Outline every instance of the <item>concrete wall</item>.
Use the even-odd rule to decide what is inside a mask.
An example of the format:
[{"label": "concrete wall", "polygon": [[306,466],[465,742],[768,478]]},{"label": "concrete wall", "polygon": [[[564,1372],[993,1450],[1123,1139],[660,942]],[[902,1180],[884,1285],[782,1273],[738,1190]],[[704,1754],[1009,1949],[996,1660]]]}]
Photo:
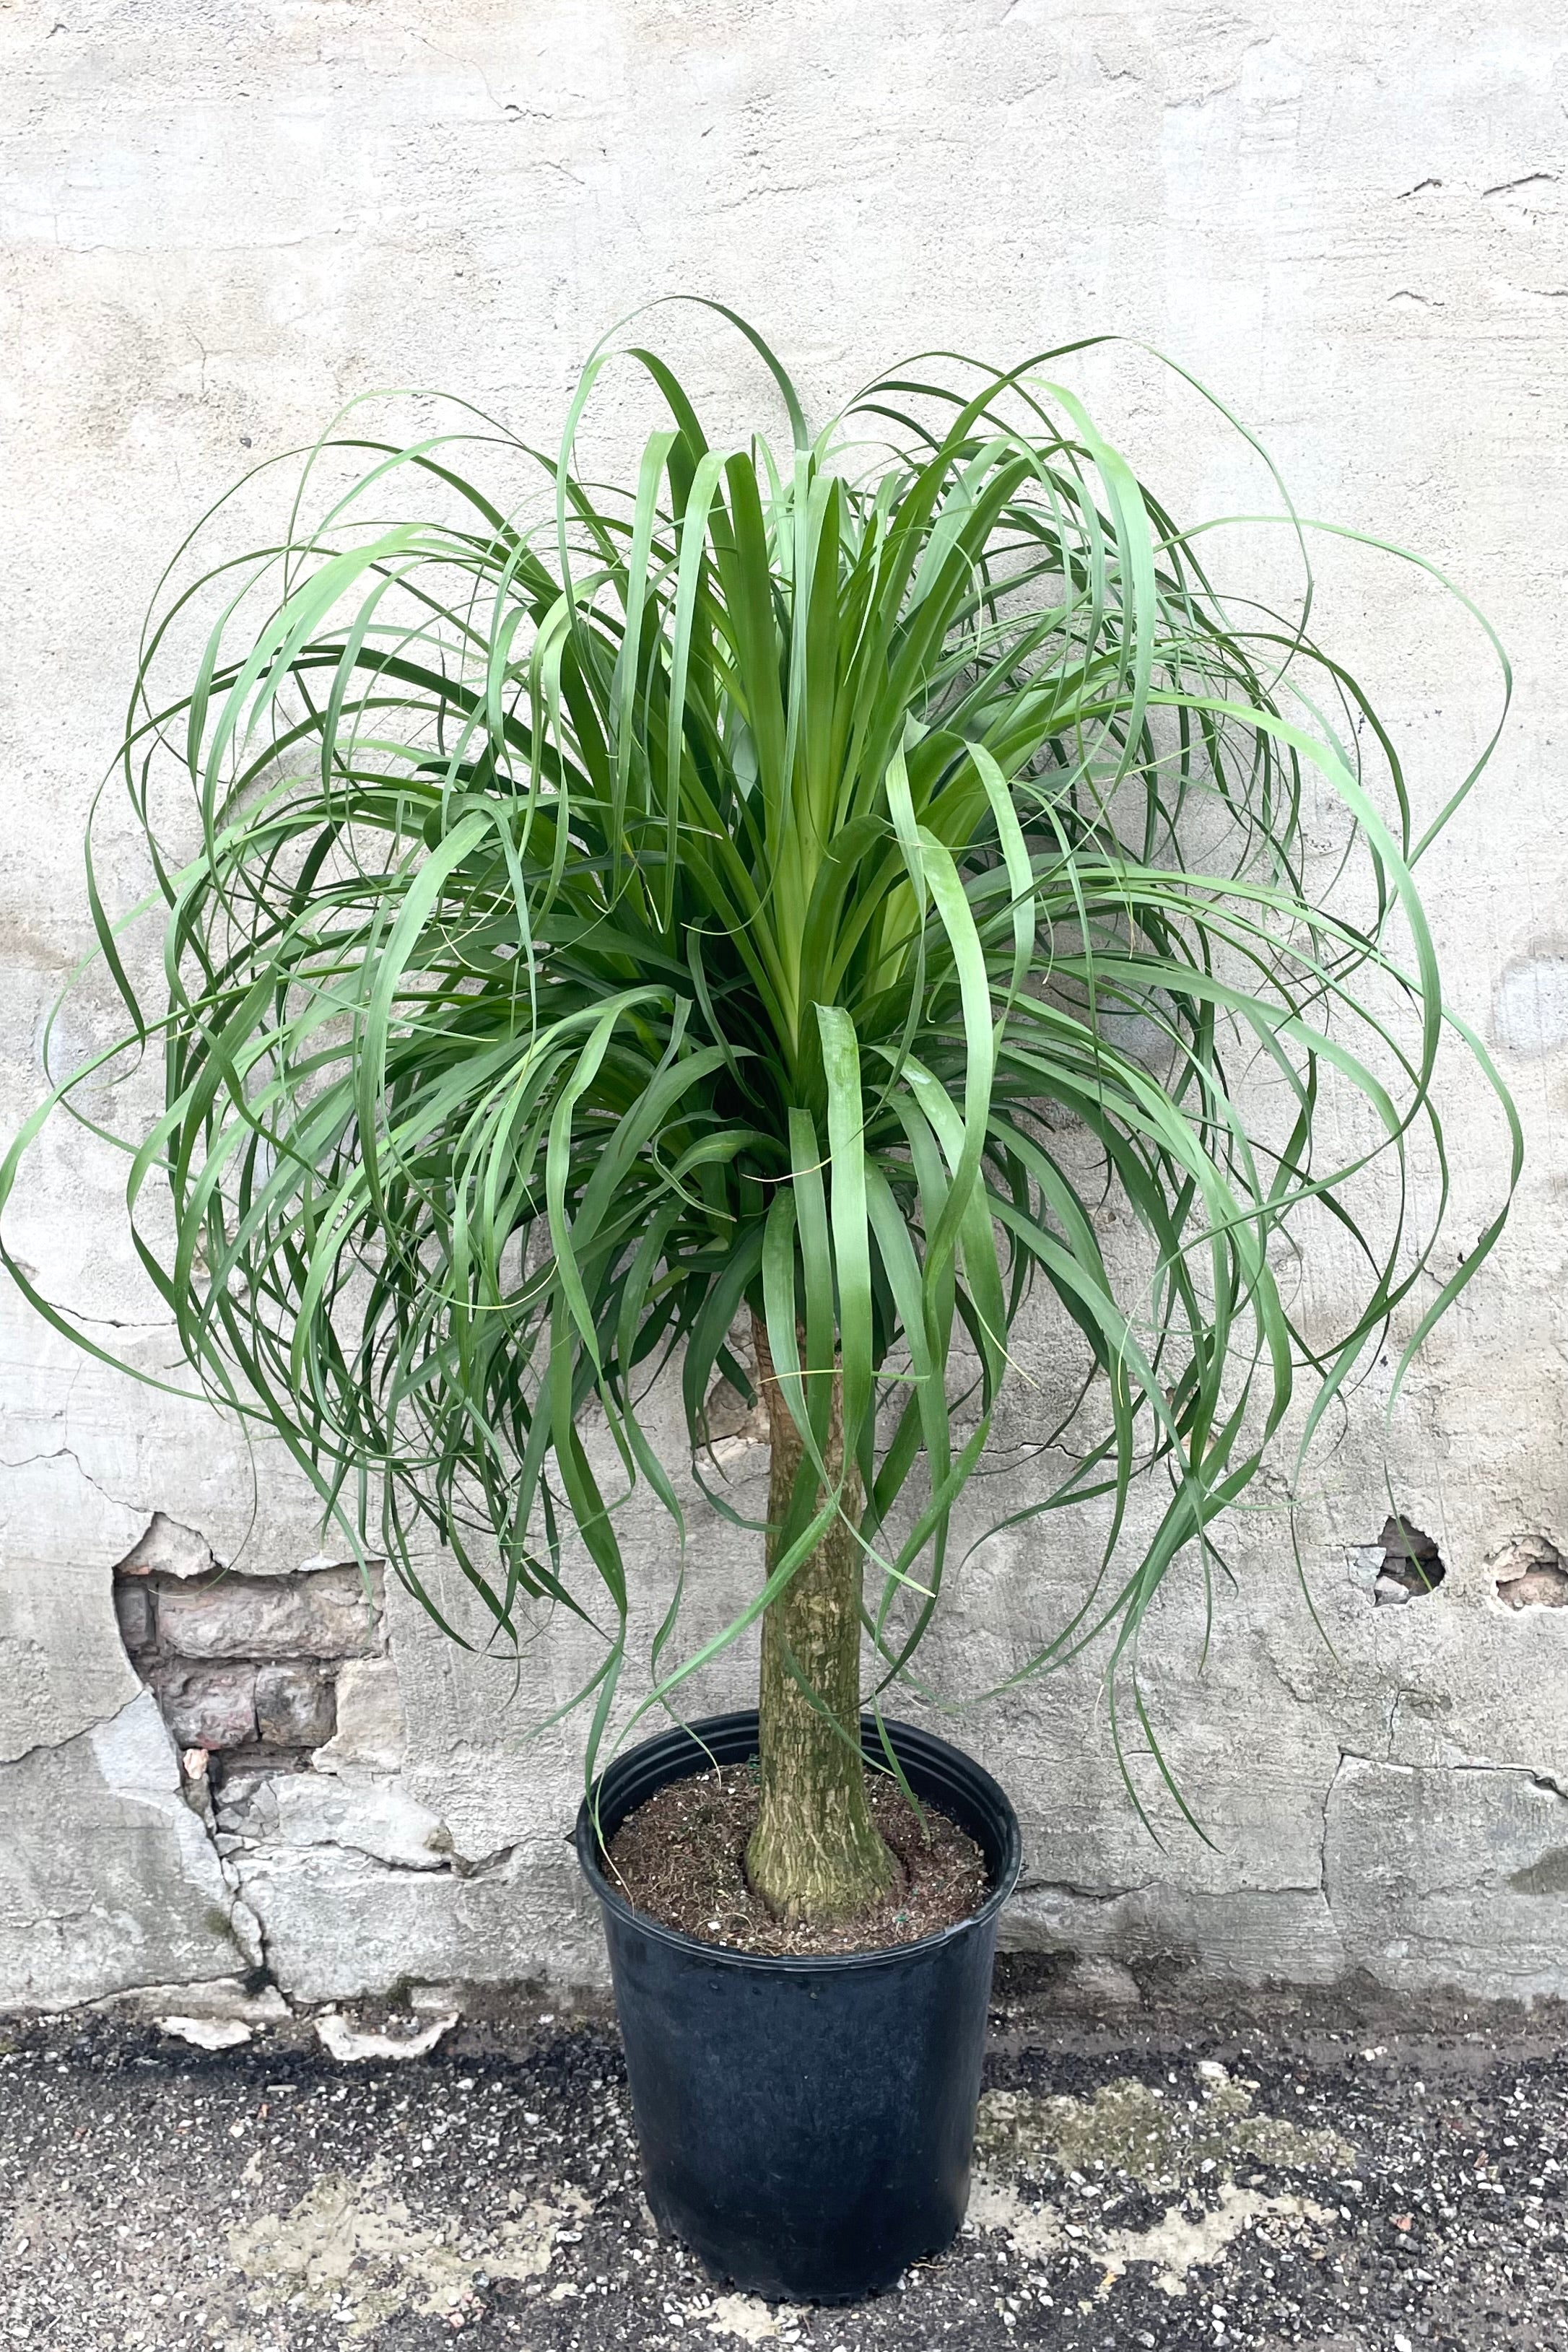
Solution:
[{"label": "concrete wall", "polygon": [[[1568,506],[1568,35],[1552,0],[1436,9],[1412,0],[1079,7],[1059,0],[17,0],[0,16],[5,432],[3,1109],[9,1128],[38,1095],[43,1015],[87,932],[79,831],[116,731],[143,607],[175,537],[252,454],[310,437],[348,394],[384,384],[450,386],[547,439],[589,342],[648,292],[700,287],[757,317],[823,412],[882,361],[931,342],[1006,355],[1107,326],[1170,350],[1259,427],[1308,511],[1417,544],[1479,596],[1518,663],[1520,711],[1479,796],[1425,871],[1455,1006],[1493,1041],[1529,1129],[1530,1171],[1505,1246],[1426,1353],[1384,1444],[1375,1381],[1317,1457],[1299,1528],[1322,1634],[1298,1588],[1278,1481],[1237,1526],[1206,1665],[1195,1582],[1173,1589],[1146,1657],[1152,1698],[1213,1842],[1142,1832],[1121,1792],[1092,1664],[965,1721],[961,1734],[1007,1780],[1025,1814],[1030,1860],[1008,1932],[1100,1968],[1184,1962],[1220,1975],[1568,1995],[1568,1613],[1549,1571],[1568,1530],[1563,1452],[1568,963],[1561,809],[1568,719],[1560,648]],[[262,1965],[300,1999],[439,1979],[593,1975],[598,1949],[562,1842],[574,1800],[571,1736],[524,1737],[583,1664],[569,1643],[531,1650],[521,1669],[454,1653],[395,1590],[361,1656],[320,1651],[344,1721],[290,1797],[259,1781],[226,1822],[183,1769],[158,1696],[188,1653],[122,1644],[114,1587],[167,1597],[217,1559],[299,1595],[328,1564],[298,1485],[195,1409],[132,1387],[69,1350],[11,1299],[4,1312],[0,1621],[0,2000],[61,2005],[132,1986],[232,1982]],[[1476,630],[1417,578],[1344,547],[1327,556],[1323,623],[1384,696],[1427,807],[1489,727],[1496,685]],[[115,1160],[63,1130],[39,1147],[7,1232],[47,1287],[151,1370],[174,1358],[119,1237]],[[1057,1522],[979,1554],[932,1663],[961,1691],[1001,1672],[1081,1586],[1092,1528]],[[1086,367],[1104,419],[1173,499],[1225,511],[1261,494],[1190,396],[1134,357]],[[1456,1253],[1496,1203],[1504,1164],[1498,1122],[1457,1073]],[[1438,1543],[1448,1574],[1430,1598],[1380,1605],[1373,1588],[1389,1494]],[[699,1522],[692,1590],[713,1618],[753,1573],[724,1528]],[[670,330],[737,420],[750,380],[733,346],[679,320]],[[1498,1597],[1496,1558],[1528,1537],[1544,1568],[1525,1608]],[[252,1706],[260,1616],[223,1636]],[[1330,1305],[1348,1271],[1327,1249],[1304,1272],[1310,1297]],[[657,1528],[640,1548],[650,1622],[669,1573]],[[110,886],[130,887],[129,825],[106,820]],[[739,1658],[710,1686],[716,1705],[745,1690]]]}]

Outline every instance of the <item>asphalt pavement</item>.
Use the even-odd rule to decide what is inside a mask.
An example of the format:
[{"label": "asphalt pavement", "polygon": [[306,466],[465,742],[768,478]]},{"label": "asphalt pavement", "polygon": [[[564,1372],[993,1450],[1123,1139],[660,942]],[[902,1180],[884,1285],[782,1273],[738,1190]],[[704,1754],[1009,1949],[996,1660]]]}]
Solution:
[{"label": "asphalt pavement", "polygon": [[957,2244],[866,2305],[837,2308],[772,2305],[731,2291],[656,2231],[642,2198],[619,2048],[609,2015],[527,1990],[468,2006],[454,2023],[396,2011],[196,2029],[216,2049],[125,2011],[0,2021],[0,2344],[38,2352],[427,2352],[458,2340],[479,2352],[592,2352],[783,2343],[826,2352],[974,2352],[1037,2346],[1057,2352],[1568,2352],[1568,2057],[1562,2014],[1278,1994],[1207,2003],[1154,1998],[1101,2015],[1054,1963],[1010,1962],[1000,1973],[971,2216]]}]

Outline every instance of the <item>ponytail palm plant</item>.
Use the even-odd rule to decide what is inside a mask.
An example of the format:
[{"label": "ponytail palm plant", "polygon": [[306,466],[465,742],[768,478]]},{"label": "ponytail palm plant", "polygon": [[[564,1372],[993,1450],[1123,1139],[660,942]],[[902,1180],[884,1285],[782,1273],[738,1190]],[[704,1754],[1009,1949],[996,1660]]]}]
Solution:
[{"label": "ponytail palm plant", "polygon": [[[1433,1270],[1447,1186],[1433,1086],[1446,1013],[1413,870],[1420,850],[1397,759],[1363,690],[1295,625],[1217,593],[1198,547],[1101,437],[1049,354],[1010,371],[930,356],[880,379],[815,436],[784,371],[738,319],[770,373],[787,434],[713,446],[678,374],[649,349],[595,355],[552,459],[480,419],[404,446],[346,422],[309,457],[287,533],[167,595],[150,627],[121,764],[152,848],[164,944],[154,983],[94,895],[99,940],[141,1044],[163,1055],[162,1106],[124,1145],[135,1244],[207,1393],[281,1438],[355,1544],[384,1554],[438,1619],[421,1562],[444,1546],[505,1644],[548,1602],[596,1627],[589,1763],[620,1709],[634,1598],[622,1543],[628,1502],[646,1488],[683,1545],[688,1470],[737,1518],[708,1450],[710,1399],[723,1382],[765,1412],[772,1451],[763,1564],[733,1621],[682,1652],[679,1583],[655,1634],[641,1715],[761,1619],[760,1813],[747,1864],[761,1894],[794,1916],[845,1916],[876,1896],[891,1868],[867,1801],[858,1716],[908,1679],[950,1573],[953,1512],[983,1458],[1030,1292],[1079,1378],[1060,1424],[1035,1432],[1058,1483],[1010,1517],[1097,1503],[1092,1594],[1019,1670],[1058,1664],[1100,1633],[1133,1693],[1140,1627],[1179,1555],[1207,1566],[1213,1528],[1283,1432],[1302,1446],[1401,1307],[1408,1354],[1489,1249],[1495,1225],[1447,1280]],[[592,480],[575,455],[584,412],[609,363],[643,371],[663,417],[624,488]],[[1301,1235],[1350,1234],[1361,1290],[1334,1332],[1297,1306]],[[647,1397],[678,1363],[687,1435],[673,1461]],[[1327,901],[1303,816],[1332,805],[1336,887]],[[1415,1138],[1435,1177],[1422,1229],[1403,1174]],[[1357,1187],[1381,1154],[1394,1166],[1366,1225]],[[204,650],[168,677],[194,616],[216,606]],[[1107,1257],[1102,1202],[1142,1247]],[[185,776],[194,814],[166,814],[169,774]]]}]

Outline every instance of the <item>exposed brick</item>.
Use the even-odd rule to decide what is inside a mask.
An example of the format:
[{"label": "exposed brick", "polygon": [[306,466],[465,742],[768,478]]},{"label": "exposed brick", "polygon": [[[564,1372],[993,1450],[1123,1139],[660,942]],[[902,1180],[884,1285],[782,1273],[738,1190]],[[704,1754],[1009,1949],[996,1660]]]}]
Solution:
[{"label": "exposed brick", "polygon": [[153,1685],[164,1719],[175,1741],[182,1748],[228,1749],[254,1741],[257,1735],[255,1698],[256,1669],[237,1664],[231,1666],[163,1668],[153,1677]]},{"label": "exposed brick", "polygon": [[135,1654],[151,1649],[154,1640],[154,1628],[153,1597],[145,1583],[119,1583],[114,1590],[114,1605],[123,1643],[129,1653]]},{"label": "exposed brick", "polygon": [[331,1682],[318,1670],[306,1664],[268,1664],[258,1668],[256,1678],[256,1719],[260,1740],[272,1745],[317,1748],[331,1738],[335,1726],[334,1693]]},{"label": "exposed brick", "polygon": [[345,1664],[338,1675],[336,1689],[336,1729],[330,1745],[316,1756],[318,1769],[347,1764],[384,1770],[397,1769],[403,1761],[405,1741],[404,1704],[395,1664],[389,1656]]},{"label": "exposed brick", "polygon": [[353,1568],[314,1574],[295,1588],[302,1596],[314,1630],[313,1655],[342,1656],[376,1654],[384,1648],[384,1578],[379,1569],[371,1571],[369,1594],[358,1569]]},{"label": "exposed brick", "polygon": [[[289,1581],[225,1575],[206,1583],[159,1590],[158,1629],[163,1649],[192,1659],[251,1658],[264,1661],[368,1655],[382,1648],[380,1612],[353,1570],[339,1570]],[[379,1582],[373,1588],[379,1602]]]}]

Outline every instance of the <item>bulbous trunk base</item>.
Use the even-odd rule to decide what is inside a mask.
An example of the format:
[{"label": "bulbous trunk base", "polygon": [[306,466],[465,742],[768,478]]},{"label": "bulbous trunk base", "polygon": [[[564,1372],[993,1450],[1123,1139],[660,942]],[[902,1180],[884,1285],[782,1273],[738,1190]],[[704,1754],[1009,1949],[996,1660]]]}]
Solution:
[{"label": "bulbous trunk base", "polygon": [[[790,1919],[840,1920],[871,1906],[896,1881],[900,1866],[871,1820],[859,1744],[860,1601],[862,1554],[848,1527],[838,1521],[763,1618],[759,1691],[760,1815],[745,1855],[748,1877],[770,1906]],[[804,1447],[780,1393],[760,1318],[753,1319],[759,1387],[768,1407],[771,1440],[768,1563],[772,1569]],[[837,1473],[843,1442],[836,1402],[827,1461]],[[844,1507],[851,1520],[858,1510],[858,1483],[852,1478]]]}]

